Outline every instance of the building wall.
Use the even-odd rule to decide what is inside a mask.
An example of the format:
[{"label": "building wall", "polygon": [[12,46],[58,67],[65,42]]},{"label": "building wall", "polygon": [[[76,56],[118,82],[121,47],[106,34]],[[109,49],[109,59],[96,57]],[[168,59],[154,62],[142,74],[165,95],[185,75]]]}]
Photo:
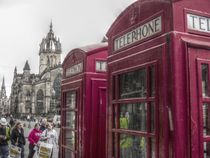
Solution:
[{"label": "building wall", "polygon": [[[54,81],[58,76],[62,76],[62,69],[63,68],[59,67],[48,71],[44,74],[43,74],[41,79],[34,81],[30,83],[25,83],[24,84],[23,79],[19,78],[15,79],[15,84],[13,84],[12,89],[13,93],[14,91],[15,93],[11,95],[11,107],[14,107],[16,96],[18,99],[18,113],[24,114],[31,113],[36,114],[37,112],[37,95],[39,90],[42,90],[44,95],[43,102],[44,109],[43,113],[49,113],[51,110],[52,94],[56,93],[52,91],[55,91],[53,87],[54,83]],[[14,108],[10,109],[14,112],[15,112],[15,109]],[[60,77],[59,81],[59,83],[61,79]],[[29,94],[31,95],[27,96],[29,92]]]},{"label": "building wall", "polygon": [[[10,102],[11,108],[11,113],[17,113],[20,117],[20,115],[24,115],[30,113],[36,114],[53,113],[52,105],[59,102],[58,97],[54,97],[55,93],[53,86],[56,87],[56,92],[61,88],[58,88],[60,84],[61,78],[56,82],[58,86],[54,86],[54,81],[58,76],[62,76],[61,57],[61,45],[59,39],[56,38],[52,29],[52,22],[49,31],[46,37],[42,39],[40,46],[39,57],[40,55],[39,62],[39,74],[34,74],[30,72],[30,67],[27,61],[23,70],[23,73],[17,73],[17,69],[15,67],[13,83],[11,89],[11,104]],[[30,95],[27,94],[30,93]]]}]

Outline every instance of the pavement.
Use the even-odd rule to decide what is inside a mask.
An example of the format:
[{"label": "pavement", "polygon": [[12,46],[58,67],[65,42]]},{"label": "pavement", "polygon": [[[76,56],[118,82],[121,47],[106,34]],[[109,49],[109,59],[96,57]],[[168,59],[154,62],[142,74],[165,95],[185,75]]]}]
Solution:
[{"label": "pavement", "polygon": [[[29,129],[28,123],[29,125],[28,121],[20,121],[25,124],[24,131],[25,136],[26,140],[25,151],[25,158],[29,157],[28,156],[29,151],[28,146],[29,148],[28,136],[31,130],[33,129],[35,122],[31,122],[30,124],[31,126]],[[53,148],[53,158],[58,158],[58,148]],[[60,128],[55,128],[56,132],[57,131],[59,137]]]}]

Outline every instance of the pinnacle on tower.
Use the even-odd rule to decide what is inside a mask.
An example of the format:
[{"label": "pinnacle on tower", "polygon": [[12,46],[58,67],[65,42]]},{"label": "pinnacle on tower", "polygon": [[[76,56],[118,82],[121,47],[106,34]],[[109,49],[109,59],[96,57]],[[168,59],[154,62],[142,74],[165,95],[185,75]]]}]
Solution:
[{"label": "pinnacle on tower", "polygon": [[2,85],[1,89],[5,89],[5,84],[4,75],[3,77]]},{"label": "pinnacle on tower", "polygon": [[1,89],[0,98],[6,98],[6,90],[5,85],[4,76],[3,79]]},{"label": "pinnacle on tower", "polygon": [[26,70],[30,70],[30,67],[28,63],[28,60],[27,60],[23,69],[25,71]]},{"label": "pinnacle on tower", "polygon": [[52,32],[53,24],[52,26],[52,21],[51,19],[50,28],[50,32]]},{"label": "pinnacle on tower", "polygon": [[14,74],[17,74],[17,67],[15,65]]}]

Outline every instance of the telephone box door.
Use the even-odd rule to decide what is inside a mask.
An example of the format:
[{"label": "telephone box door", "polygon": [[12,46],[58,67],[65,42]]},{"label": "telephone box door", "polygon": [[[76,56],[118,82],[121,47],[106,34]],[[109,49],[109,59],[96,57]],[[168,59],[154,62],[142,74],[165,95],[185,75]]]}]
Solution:
[{"label": "telephone box door", "polygon": [[190,90],[189,94],[190,102],[189,100],[190,125],[190,139],[191,158],[209,158],[210,156],[210,50],[195,48],[190,47],[188,48],[189,70],[189,90]]},{"label": "telephone box door", "polygon": [[93,146],[91,154],[91,158],[105,158],[105,147],[106,121],[106,81],[104,80],[94,80],[93,78],[92,83],[92,106],[93,110],[92,121],[92,133],[93,137],[92,142],[93,143],[92,146]]}]

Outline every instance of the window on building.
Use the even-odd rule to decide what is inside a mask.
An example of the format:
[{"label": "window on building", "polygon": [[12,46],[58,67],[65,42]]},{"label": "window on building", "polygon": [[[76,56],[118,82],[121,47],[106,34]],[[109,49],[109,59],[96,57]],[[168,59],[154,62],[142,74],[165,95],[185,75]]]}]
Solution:
[{"label": "window on building", "polygon": [[32,111],[31,98],[31,94],[29,90],[27,90],[25,97],[25,103],[26,111],[27,113],[31,113]]},{"label": "window on building", "polygon": [[97,60],[96,63],[96,71],[99,72],[106,72],[107,70],[107,62],[105,61]]},{"label": "window on building", "polygon": [[210,86],[209,82],[210,83],[209,77],[210,73],[208,72],[210,72],[209,68],[210,64],[206,63],[202,63],[204,64],[201,64],[201,76],[202,82],[201,86],[202,92],[202,119],[200,120],[204,120],[200,123],[203,124],[203,130],[202,128],[203,134],[203,139],[202,137],[203,143],[202,141],[203,145],[204,153],[204,158],[209,158],[210,156],[210,95],[209,90]]},{"label": "window on building", "polygon": [[64,117],[64,126],[62,127],[64,132],[63,131],[64,140],[63,149],[64,153],[64,157],[69,157],[67,156],[71,155],[71,157],[75,157],[76,152],[77,150],[76,143],[77,139],[76,139],[78,134],[77,125],[77,115],[78,111],[76,103],[76,97],[77,99],[76,91],[68,91],[70,92],[66,92],[64,96],[65,100],[65,103],[62,108],[62,113]]},{"label": "window on building", "polygon": [[62,78],[61,74],[58,74],[55,79],[53,83],[53,88],[55,91],[55,95],[56,99],[60,99],[61,87],[61,78]]},{"label": "window on building", "polygon": [[144,67],[119,74],[114,76],[113,79],[114,86],[113,87],[114,96],[113,101],[113,126],[112,130],[113,134],[113,157],[126,158],[156,158],[157,142],[157,127],[156,118],[157,105],[156,90],[156,77],[155,64],[153,65],[148,65]]},{"label": "window on building", "polygon": [[37,114],[41,114],[45,113],[44,106],[44,95],[43,90],[39,89],[37,93],[37,104],[36,108]]}]

